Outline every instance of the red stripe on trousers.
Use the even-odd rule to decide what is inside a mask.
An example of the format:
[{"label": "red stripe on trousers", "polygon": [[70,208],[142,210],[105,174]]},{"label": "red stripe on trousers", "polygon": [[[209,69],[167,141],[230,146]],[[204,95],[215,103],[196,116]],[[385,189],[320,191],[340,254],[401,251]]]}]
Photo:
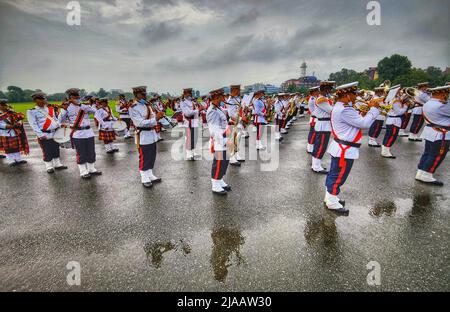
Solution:
[{"label": "red stripe on trousers", "polygon": [[393,128],[393,132],[390,139],[388,140],[387,147],[391,147],[391,144],[394,138],[395,133],[396,135],[397,127],[394,126]]},{"label": "red stripe on trousers", "polygon": [[220,169],[220,165],[221,161],[219,158],[217,161],[217,165],[214,179],[217,180],[218,180],[219,173]]},{"label": "red stripe on trousers", "polygon": [[321,153],[321,152],[323,148],[325,135],[322,135],[322,137],[319,149],[317,155],[316,154],[317,158],[318,158]]},{"label": "red stripe on trousers", "polygon": [[438,164],[442,156],[444,151],[445,141],[446,140],[442,140],[441,146],[439,154],[436,159],[433,165],[430,169],[431,173],[435,173],[433,172],[435,171]]},{"label": "red stripe on trousers", "polygon": [[343,164],[344,165],[340,168],[342,168],[334,185],[333,184],[332,195],[336,195],[337,191],[337,188],[340,183],[341,182],[345,172],[346,168],[346,162],[344,159]]},{"label": "red stripe on trousers", "polygon": [[139,170],[143,171],[141,170],[143,170],[144,160],[142,149],[140,146],[139,151],[139,157],[140,155],[139,164]]},{"label": "red stripe on trousers", "polygon": [[313,133],[311,137],[311,142],[310,140],[309,144],[313,144],[315,140],[315,137],[316,133],[314,129],[313,132]]}]

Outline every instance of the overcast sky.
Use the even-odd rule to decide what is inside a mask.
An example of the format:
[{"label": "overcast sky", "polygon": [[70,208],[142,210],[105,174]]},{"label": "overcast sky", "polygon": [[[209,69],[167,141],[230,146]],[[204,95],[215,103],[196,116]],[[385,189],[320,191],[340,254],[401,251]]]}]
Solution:
[{"label": "overcast sky", "polygon": [[449,33],[450,0],[381,0],[381,26],[369,26],[366,22],[368,0],[169,0],[103,0],[99,1],[79,0],[82,9],[81,26],[67,26],[66,21],[66,6],[69,1],[53,0],[0,0],[0,89],[5,90],[8,85],[16,85],[24,88],[41,89],[48,93],[66,90],[70,87],[79,87],[92,91],[100,88],[129,90],[135,85],[148,85],[151,91],[178,93],[184,87],[192,87],[203,92],[226,85],[239,83],[243,85],[259,82],[279,84],[285,80],[298,77],[300,64],[304,59],[308,65],[308,74],[314,73],[321,79],[327,79],[329,74],[344,67],[361,71],[376,64],[383,57],[396,53],[407,55],[416,67],[437,66],[443,68],[450,65],[450,46]]}]

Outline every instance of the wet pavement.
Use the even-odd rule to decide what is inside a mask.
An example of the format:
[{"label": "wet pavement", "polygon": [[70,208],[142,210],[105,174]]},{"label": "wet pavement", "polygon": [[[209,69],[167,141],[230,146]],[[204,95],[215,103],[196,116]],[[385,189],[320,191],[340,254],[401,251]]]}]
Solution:
[{"label": "wet pavement", "polygon": [[[101,145],[97,144],[97,166],[104,174],[88,181],[80,180],[73,150],[62,150],[62,159],[69,169],[49,176],[44,169],[39,148],[31,134],[31,155],[27,157],[28,164],[18,168],[9,168],[0,159],[0,200],[1,204],[0,231],[0,291],[370,291],[450,291],[450,173],[450,160],[445,160],[436,175],[447,184],[439,189],[414,182],[416,166],[423,149],[423,143],[412,143],[402,137],[393,148],[397,160],[382,159],[379,155],[380,150],[363,146],[360,159],[355,164],[341,195],[350,209],[350,216],[337,216],[325,210],[323,204],[325,176],[311,174],[309,156],[305,151],[308,126],[305,121],[298,121],[280,146],[278,170],[261,171],[261,160],[247,161],[241,168],[229,167],[227,178],[234,190],[225,197],[214,196],[210,190],[210,160],[191,162],[171,160],[171,147],[175,140],[165,133],[166,141],[160,142],[155,171],[164,181],[149,190],[141,186],[137,169],[137,153],[132,141],[119,140],[120,152],[113,156],[107,155]],[[69,261],[78,261],[81,266],[81,286],[69,286],[65,278],[69,271],[66,266]],[[367,279],[370,270],[365,267],[371,261],[377,261],[381,268],[381,286],[368,286]],[[324,162],[329,166],[329,155]]]}]

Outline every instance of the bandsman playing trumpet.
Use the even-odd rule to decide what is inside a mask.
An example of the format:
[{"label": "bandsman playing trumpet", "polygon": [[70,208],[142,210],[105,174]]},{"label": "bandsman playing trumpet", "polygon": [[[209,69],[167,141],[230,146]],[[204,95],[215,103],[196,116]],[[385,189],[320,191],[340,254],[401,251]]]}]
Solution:
[{"label": "bandsman playing trumpet", "polygon": [[52,139],[56,130],[61,127],[58,117],[57,111],[54,106],[50,105],[47,101],[45,92],[37,92],[31,95],[31,96],[36,105],[35,107],[27,111],[27,118],[30,126],[36,134],[38,143],[41,148],[47,173],[53,173],[57,170],[63,170],[68,168],[62,164],[60,160],[60,145]]},{"label": "bandsman playing trumpet", "polygon": [[155,113],[148,103],[147,100],[147,86],[141,86],[133,88],[133,92],[135,99],[134,104],[129,109],[130,117],[136,130],[135,138],[136,144],[139,154],[139,170],[142,184],[146,188],[150,188],[154,185],[152,184],[161,182],[161,178],[156,177],[153,173],[153,170],[156,158],[159,127],[158,121],[165,116],[163,112]]},{"label": "bandsman playing trumpet", "polygon": [[450,142],[450,105],[449,101],[450,85],[429,89],[432,98],[423,106],[423,115],[427,124],[421,136],[425,141],[425,149],[418,165],[418,170],[415,179],[424,183],[440,186],[442,186],[444,182],[437,181],[433,175],[444,160],[449,150]]},{"label": "bandsman playing trumpet", "polygon": [[358,82],[342,85],[336,88],[337,101],[333,108],[330,121],[333,138],[328,152],[332,156],[330,172],[327,174],[326,183],[325,204],[327,208],[339,213],[348,213],[348,209],[344,208],[345,202],[340,200],[337,196],[340,192],[340,189],[345,182],[352,168],[355,159],[359,159],[359,149],[361,145],[362,129],[368,129],[380,112],[377,107],[378,102],[374,101],[369,103],[370,109],[364,117],[352,106],[356,101]]},{"label": "bandsman playing trumpet", "polygon": [[386,123],[386,132],[383,141],[381,153],[382,157],[395,159],[396,157],[392,155],[390,148],[395,144],[398,137],[402,124],[402,118],[405,114],[408,109],[408,105],[404,103],[404,100],[399,96],[400,86],[395,86],[390,89],[393,90],[398,89],[396,94],[390,103],[392,107],[387,114]]},{"label": "bandsman playing trumpet", "polygon": [[227,158],[227,140],[228,132],[227,134],[228,124],[226,112],[221,107],[221,102],[224,101],[224,93],[223,89],[219,89],[210,92],[210,96],[211,102],[206,115],[208,125],[210,134],[210,142],[211,152],[214,156],[211,172],[212,192],[220,195],[224,195],[232,189],[223,179],[226,174],[229,161]]},{"label": "bandsman playing trumpet", "polygon": [[414,102],[414,107],[412,113],[413,120],[410,129],[410,134],[408,140],[411,141],[421,141],[423,140],[419,137],[419,133],[423,126],[424,122],[424,118],[422,113],[424,104],[429,101],[430,97],[427,92],[428,86],[428,82],[418,83],[417,86],[418,89],[413,100]]},{"label": "bandsman playing trumpet", "polygon": [[[370,128],[368,133],[369,139],[368,145],[371,147],[381,147],[381,145],[377,142],[377,138],[378,138],[382,130],[383,125],[386,118],[383,114],[379,114],[376,119],[372,124]],[[385,88],[383,87],[376,87],[378,88],[374,88],[374,94],[372,98],[372,100],[380,99],[380,103],[381,103],[385,96]]]},{"label": "bandsman playing trumpet", "polygon": [[330,116],[333,106],[330,96],[331,91],[335,84],[335,81],[324,81],[320,83],[320,93],[315,102],[314,115],[316,116],[315,129],[315,135],[314,146],[312,154],[312,170],[317,173],[326,174],[329,172],[324,168],[323,169],[321,162],[326,152],[331,134]]}]

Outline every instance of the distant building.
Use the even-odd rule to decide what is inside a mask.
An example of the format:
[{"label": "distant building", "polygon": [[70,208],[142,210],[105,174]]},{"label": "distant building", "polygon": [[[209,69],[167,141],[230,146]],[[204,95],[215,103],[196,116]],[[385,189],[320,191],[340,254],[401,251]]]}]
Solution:
[{"label": "distant building", "polygon": [[446,67],[445,71],[442,73],[445,75],[450,75],[450,67]]},{"label": "distant building", "polygon": [[252,85],[250,85],[244,86],[243,93],[249,93],[254,92],[259,90],[263,90],[267,93],[269,94],[278,93],[280,90],[280,88],[276,86],[270,84],[256,83]]},{"label": "distant building", "polygon": [[300,72],[300,77],[296,79],[290,79],[286,81],[281,84],[281,88],[282,92],[287,92],[289,87],[289,86],[293,85],[299,88],[308,88],[308,89],[312,87],[319,86],[320,84],[320,80],[316,79],[318,78],[313,75],[309,76],[306,75],[307,66],[306,62],[301,63]]},{"label": "distant building", "polygon": [[378,70],[377,72],[377,67],[369,67],[369,69],[365,70],[364,73],[372,80],[377,80],[379,77]]}]

